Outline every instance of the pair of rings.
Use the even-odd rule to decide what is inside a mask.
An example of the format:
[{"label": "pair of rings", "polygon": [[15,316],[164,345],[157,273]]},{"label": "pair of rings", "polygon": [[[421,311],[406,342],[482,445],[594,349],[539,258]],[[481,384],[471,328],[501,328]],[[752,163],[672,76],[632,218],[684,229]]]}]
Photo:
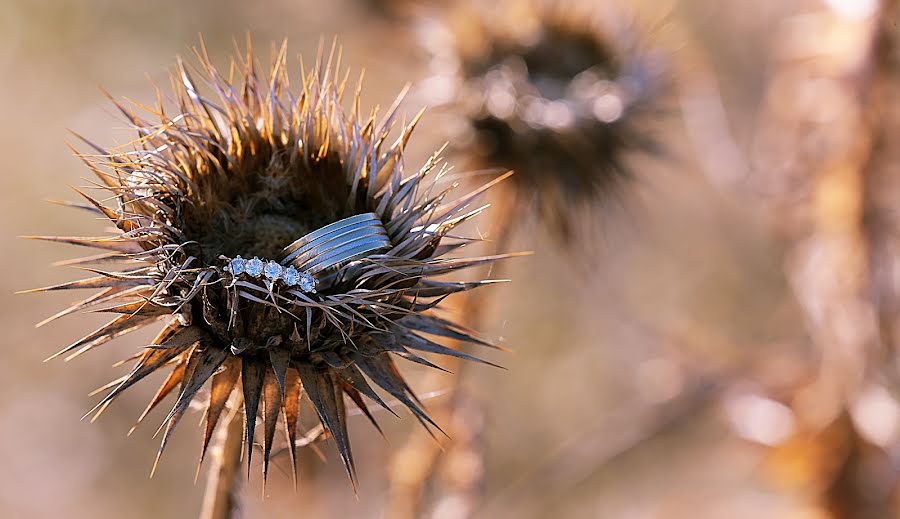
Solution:
[{"label": "pair of rings", "polygon": [[298,239],[283,249],[287,255],[279,262],[260,258],[256,256],[248,260],[238,256],[234,258],[223,258],[226,262],[225,270],[237,277],[244,274],[254,278],[264,277],[273,283],[278,282],[290,287],[296,286],[306,293],[315,293],[321,277],[330,270],[334,270],[351,262],[391,248],[391,241],[379,217],[374,213],[370,212],[349,217],[320,228]]}]

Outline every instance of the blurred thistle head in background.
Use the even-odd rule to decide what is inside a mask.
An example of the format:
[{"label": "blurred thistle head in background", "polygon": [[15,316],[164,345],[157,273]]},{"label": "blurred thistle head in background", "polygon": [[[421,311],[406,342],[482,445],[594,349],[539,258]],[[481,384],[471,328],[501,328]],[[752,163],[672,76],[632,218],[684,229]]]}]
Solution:
[{"label": "blurred thistle head in background", "polygon": [[387,408],[371,382],[409,408],[426,429],[435,427],[394,364],[394,356],[434,367],[415,351],[476,359],[433,340],[440,337],[491,346],[461,326],[429,312],[444,296],[478,287],[491,281],[453,282],[433,278],[500,258],[445,258],[469,240],[446,234],[481,211],[468,206],[484,189],[454,199],[450,195],[455,186],[438,182],[445,170],[437,153],[420,169],[405,176],[403,152],[415,124],[399,128],[395,116],[401,98],[381,117],[360,112],[360,83],[349,93],[351,109],[345,113],[342,101],[348,90],[348,73],[341,70],[340,51],[321,56],[296,93],[288,88],[286,45],[272,55],[272,67],[260,75],[248,42],[247,58],[233,60],[224,76],[200,47],[197,67],[179,61],[169,95],[158,91],[155,108],[116,104],[138,135],[130,144],[110,151],[84,140],[95,152],[80,156],[97,177],[98,196],[83,195],[87,203],[66,203],[95,213],[115,225],[109,236],[41,238],[99,249],[104,253],[70,262],[94,273],[90,278],[36,290],[100,289],[47,321],[84,309],[118,314],[112,321],[53,355],[77,356],[126,333],[161,321],[165,325],[156,338],[131,356],[132,371],[112,383],[95,410],[98,415],[124,391],[154,372],[166,369],[169,374],[140,420],[178,387],[176,402],[162,424],[162,451],[192,401],[205,401],[206,423],[203,453],[228,403],[243,400],[248,467],[258,414],[263,426],[264,475],[267,470],[277,422],[282,415],[293,459],[301,392],[306,394],[337,447],[352,481],[355,476],[347,429],[346,394],[374,423],[363,396]]},{"label": "blurred thistle head in background", "polygon": [[665,88],[664,69],[659,53],[646,47],[636,18],[616,6],[554,1],[510,0],[498,2],[465,2],[438,21],[428,21],[421,32],[431,55],[432,76],[423,86],[432,104],[444,105],[463,120],[457,126],[463,134],[450,138],[456,150],[468,156],[475,167],[514,169],[512,187],[520,203],[534,202],[540,219],[557,231],[564,242],[573,236],[578,211],[603,202],[632,176],[625,159],[632,152],[658,153],[659,148],[650,133],[654,120],[663,112],[659,99]]}]

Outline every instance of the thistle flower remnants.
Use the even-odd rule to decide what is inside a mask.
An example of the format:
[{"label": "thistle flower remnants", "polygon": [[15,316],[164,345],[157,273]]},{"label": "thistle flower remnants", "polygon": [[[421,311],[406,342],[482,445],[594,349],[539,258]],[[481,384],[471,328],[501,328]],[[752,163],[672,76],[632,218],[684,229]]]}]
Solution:
[{"label": "thistle flower remnants", "polygon": [[[470,206],[489,185],[454,200],[453,187],[435,183],[446,169],[438,153],[411,175],[404,172],[403,152],[421,113],[405,128],[395,123],[400,97],[382,117],[363,113],[359,101],[360,84],[352,89],[335,50],[305,74],[297,92],[288,87],[286,45],[274,55],[271,67],[261,74],[248,44],[247,58],[233,60],[226,75],[214,66],[204,47],[196,52],[197,67],[178,61],[170,94],[159,93],[156,107],[146,109],[115,103],[137,134],[127,147],[109,150],[85,140],[94,152],[81,157],[99,181],[103,196],[83,195],[87,203],[71,203],[109,219],[117,231],[106,237],[37,237],[97,249],[104,253],[74,261],[95,274],[89,278],[35,290],[95,289],[99,291],[44,322],[88,308],[117,315],[112,321],[53,355],[78,356],[131,331],[161,322],[164,327],[150,345],[135,352],[133,370],[108,386],[109,391],[94,409],[97,416],[125,390],[159,369],[170,373],[138,422],[172,393],[176,401],[163,423],[160,455],[191,402],[204,397],[206,412],[203,453],[233,391],[242,394],[248,466],[251,460],[257,417],[263,423],[263,471],[266,475],[278,420],[282,420],[295,464],[300,395],[305,393],[334,441],[352,480],[355,470],[347,432],[346,396],[374,422],[365,399],[387,408],[376,386],[406,406],[426,428],[436,428],[395,366],[395,356],[434,367],[420,352],[480,360],[435,341],[441,337],[493,347],[463,327],[429,312],[445,296],[487,284],[493,281],[449,282],[434,277],[505,257],[455,258],[447,256],[469,240],[447,236],[451,230],[482,212]],[[366,214],[371,224],[309,250],[300,263],[282,260],[287,246],[336,222]],[[344,109],[343,98],[349,97],[350,111]]]},{"label": "thistle flower remnants", "polygon": [[516,170],[513,185],[523,201],[534,199],[540,216],[565,238],[571,236],[575,209],[606,200],[631,173],[625,159],[633,152],[655,153],[659,148],[648,132],[649,121],[662,112],[657,101],[665,86],[660,55],[643,45],[635,21],[613,5],[589,7],[582,3],[511,0],[495,3],[472,1],[451,12],[441,23],[430,25],[422,31],[432,55],[433,76],[428,83],[435,104],[446,104],[461,120],[464,135],[453,138],[453,143],[472,143],[461,149],[480,167]]}]

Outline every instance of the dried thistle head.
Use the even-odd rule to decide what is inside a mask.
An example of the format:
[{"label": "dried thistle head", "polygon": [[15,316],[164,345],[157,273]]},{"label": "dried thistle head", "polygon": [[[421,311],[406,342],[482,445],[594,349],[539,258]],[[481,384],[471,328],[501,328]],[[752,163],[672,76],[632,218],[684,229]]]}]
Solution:
[{"label": "dried thistle head", "polygon": [[534,199],[541,219],[552,226],[564,240],[572,235],[574,210],[600,202],[616,191],[621,182],[631,176],[626,159],[631,152],[656,152],[659,148],[647,131],[654,117],[663,112],[659,100],[664,83],[660,54],[644,46],[635,18],[610,3],[522,0],[477,3],[473,0],[450,12],[440,24],[422,31],[432,56],[433,77],[425,85],[436,85],[434,104],[445,104],[462,117],[467,138],[453,138],[453,143],[471,142],[464,151],[478,167],[516,170],[511,183],[522,201]]},{"label": "dried thistle head", "polygon": [[[87,266],[93,277],[36,290],[100,289],[47,321],[87,308],[117,314],[112,321],[54,354],[75,357],[136,329],[162,322],[162,330],[150,344],[134,353],[131,372],[108,385],[109,393],[94,407],[97,415],[124,391],[157,370],[170,372],[138,422],[170,393],[178,395],[162,426],[161,454],[173,430],[193,400],[205,400],[206,420],[203,453],[232,393],[242,395],[248,466],[258,415],[263,425],[264,475],[267,471],[278,415],[282,414],[293,460],[300,400],[304,393],[335,442],[352,481],[355,470],[347,433],[346,395],[374,422],[363,397],[387,407],[373,387],[378,387],[409,408],[425,428],[435,427],[395,365],[394,356],[431,366],[420,352],[476,359],[434,340],[438,337],[491,346],[461,326],[430,312],[445,296],[491,283],[438,281],[437,276],[499,259],[495,257],[453,259],[444,257],[468,241],[447,234],[482,210],[467,207],[482,190],[452,200],[453,185],[442,187],[435,183],[445,170],[437,153],[419,170],[404,176],[403,152],[418,117],[408,126],[396,128],[396,102],[382,118],[360,112],[358,85],[348,114],[341,105],[349,83],[334,52],[304,76],[300,90],[294,93],[288,86],[286,47],[273,54],[273,65],[261,75],[248,46],[247,58],[234,60],[226,77],[212,64],[204,48],[196,52],[199,66],[189,67],[179,60],[169,96],[159,93],[155,108],[138,108],[115,103],[138,134],[133,143],[110,151],[86,141],[96,152],[80,156],[97,177],[100,196],[83,195],[88,203],[71,203],[108,219],[116,227],[108,237],[38,237],[105,251],[70,263]],[[233,274],[222,260],[240,255],[274,258],[292,241],[332,222],[363,213],[375,213],[391,241],[388,249],[338,267],[329,285],[313,293],[288,284]]]}]

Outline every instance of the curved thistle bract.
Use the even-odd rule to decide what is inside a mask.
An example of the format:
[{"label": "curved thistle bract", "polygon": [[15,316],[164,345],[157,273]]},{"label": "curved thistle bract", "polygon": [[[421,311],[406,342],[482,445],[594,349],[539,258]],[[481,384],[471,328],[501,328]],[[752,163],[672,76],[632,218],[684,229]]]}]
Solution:
[{"label": "curved thistle bract", "polygon": [[535,200],[539,216],[566,240],[575,226],[573,210],[601,201],[617,190],[621,181],[631,176],[625,157],[635,151],[655,153],[659,148],[647,129],[652,119],[663,111],[658,100],[665,86],[661,55],[644,44],[634,18],[615,5],[597,5],[562,1],[518,0],[479,2],[472,0],[449,12],[441,21],[429,25],[422,31],[432,56],[433,81],[441,85],[433,104],[444,104],[460,117],[466,136],[453,138],[455,144],[471,142],[460,150],[480,166],[516,170],[512,185],[522,200]]},{"label": "curved thistle bract", "polygon": [[[445,296],[487,284],[492,281],[455,282],[438,280],[438,276],[501,258],[445,258],[468,241],[446,234],[482,210],[468,207],[484,189],[451,200],[452,185],[441,187],[436,181],[445,169],[437,153],[410,176],[403,172],[403,150],[419,117],[406,127],[394,128],[399,99],[382,118],[360,112],[358,85],[348,114],[341,105],[348,83],[334,52],[304,76],[299,93],[288,89],[286,47],[282,46],[267,74],[259,74],[248,45],[248,57],[232,61],[227,78],[212,64],[204,48],[196,52],[199,66],[191,68],[179,60],[169,98],[160,93],[156,107],[138,109],[115,103],[137,132],[135,141],[112,151],[85,141],[97,153],[80,155],[99,180],[102,196],[83,195],[88,203],[69,203],[104,216],[117,227],[114,234],[101,237],[41,237],[37,238],[101,249],[103,253],[69,263],[91,266],[94,277],[35,290],[100,289],[47,321],[88,308],[118,314],[112,321],[53,355],[77,356],[131,331],[162,321],[163,328],[150,345],[134,353],[132,371],[107,386],[108,392],[94,409],[98,415],[121,393],[156,371],[167,369],[170,373],[138,422],[173,391],[178,397],[163,423],[160,455],[191,402],[206,397],[203,453],[233,391],[241,394],[246,417],[245,436],[248,466],[258,414],[263,425],[264,476],[267,470],[278,418],[282,414],[292,458],[295,462],[299,400],[304,392],[334,440],[352,481],[355,470],[348,438],[345,394],[371,419],[364,397],[386,408],[376,386],[409,408],[425,428],[435,427],[398,371],[392,356],[432,366],[419,352],[478,359],[437,342],[436,337],[492,346],[463,327],[429,312]],[[361,213],[375,213],[390,239],[390,248],[341,266],[325,289],[308,291],[288,283],[231,274],[222,258],[275,257],[293,240],[326,224]]]}]

